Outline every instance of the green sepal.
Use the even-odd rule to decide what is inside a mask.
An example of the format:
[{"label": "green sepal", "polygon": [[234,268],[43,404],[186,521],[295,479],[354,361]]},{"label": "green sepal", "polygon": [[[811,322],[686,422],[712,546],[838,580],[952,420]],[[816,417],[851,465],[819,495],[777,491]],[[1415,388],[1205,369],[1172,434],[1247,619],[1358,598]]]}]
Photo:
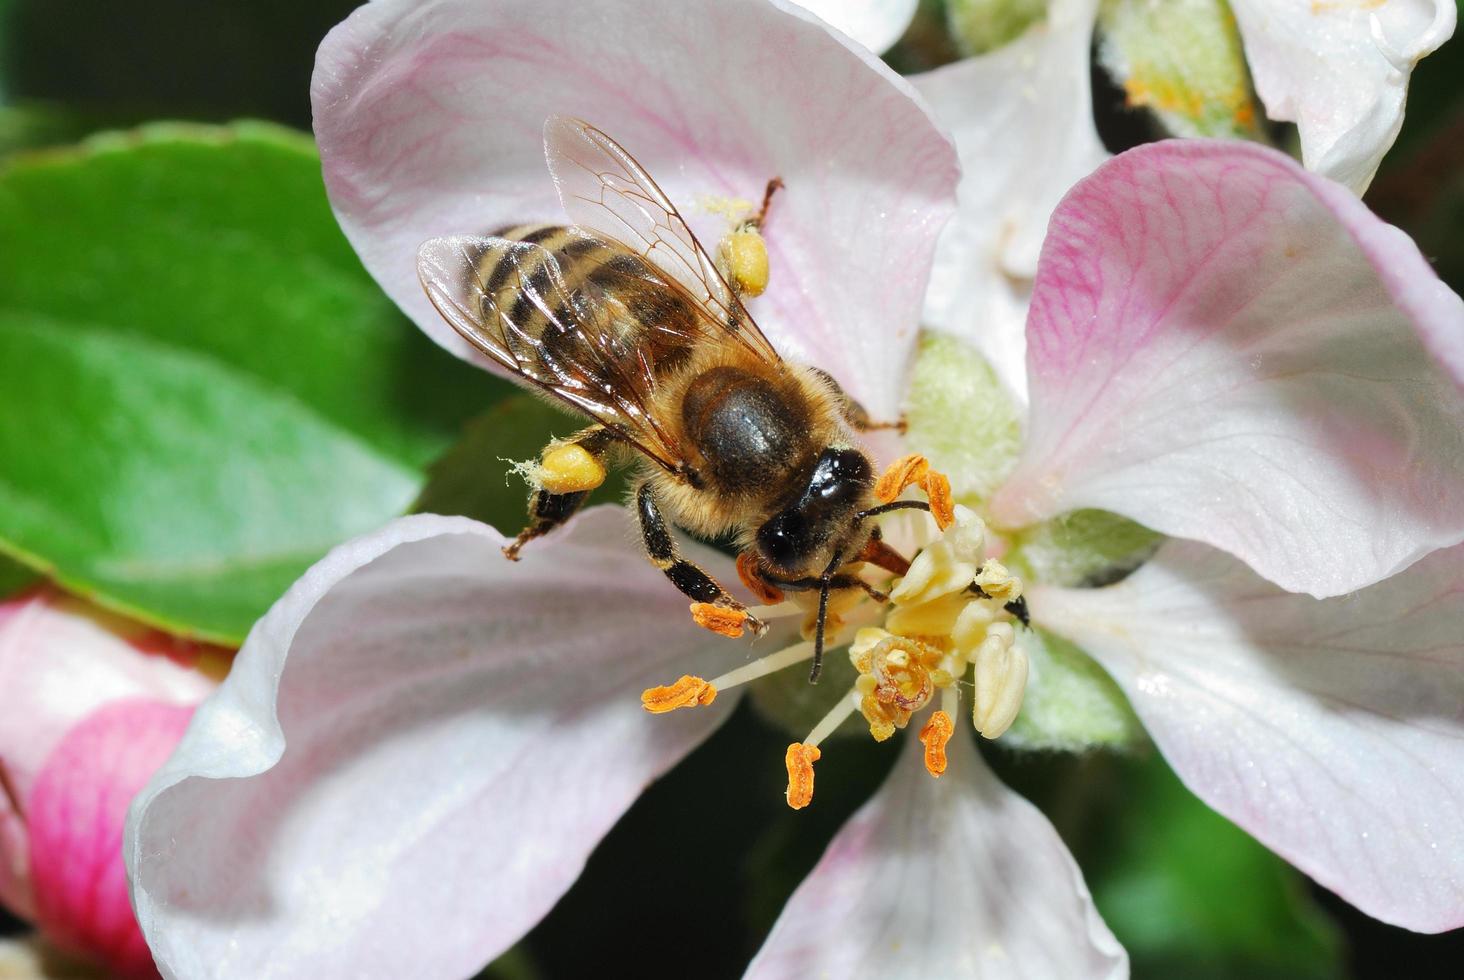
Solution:
[{"label": "green sepal", "polygon": [[1018,38],[1032,26],[1045,18],[1049,0],[947,0],[947,15],[950,32],[965,55],[979,55],[1000,47]]},{"label": "green sepal", "polygon": [[1149,108],[1170,133],[1187,137],[1220,137],[1262,139],[1260,120],[1235,17],[1224,0],[1105,0],[1100,10],[1099,60],[1125,90],[1129,106]]},{"label": "green sepal", "polygon": [[1028,684],[1021,710],[1012,726],[999,740],[1004,747],[1021,750],[1049,750],[1077,752],[1098,748],[1128,750],[1147,744],[1147,735],[1122,690],[1093,659],[1068,640],[1035,626],[1031,629],[1019,628],[1016,641],[1029,657]]},{"label": "green sepal", "polygon": [[972,505],[992,492],[1010,472],[1020,452],[1022,434],[1021,411],[984,357],[974,348],[949,335],[928,332],[920,338],[905,409],[908,448],[924,455],[951,480],[952,493],[957,501]]}]

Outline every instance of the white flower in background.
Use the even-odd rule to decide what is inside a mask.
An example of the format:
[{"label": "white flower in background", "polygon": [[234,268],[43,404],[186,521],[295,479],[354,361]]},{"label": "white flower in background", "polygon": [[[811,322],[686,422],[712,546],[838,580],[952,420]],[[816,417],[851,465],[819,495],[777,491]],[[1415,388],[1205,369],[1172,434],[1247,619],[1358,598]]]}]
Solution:
[{"label": "white flower in background", "polygon": [[902,36],[914,16],[919,0],[800,0],[800,5],[876,53],[884,52]]},{"label": "white flower in background", "polygon": [[[797,891],[749,970],[751,976],[979,976],[993,967],[1024,976],[1123,976],[1128,965],[1050,824],[992,776],[959,728],[939,760],[925,734],[947,703],[938,661],[899,660],[900,615],[926,615],[965,597],[936,586],[964,563],[993,592],[1024,590],[1036,623],[1079,642],[1114,673],[1181,777],[1204,799],[1371,915],[1421,930],[1464,923],[1464,731],[1459,596],[1464,593],[1464,310],[1402,234],[1376,220],[1346,191],[1257,146],[1199,141],[1142,147],[1105,164],[1058,205],[1035,272],[1026,359],[1030,406],[1023,457],[995,491],[962,465],[949,467],[958,498],[978,507],[990,529],[963,515],[880,624],[852,648],[878,685],[918,685],[904,759]],[[469,975],[527,931],[573,882],[592,848],[642,789],[726,718],[741,689],[660,718],[642,711],[640,693],[680,674],[714,677],[748,658],[748,649],[692,627],[685,601],[639,553],[619,508],[595,508],[505,563],[501,532],[462,518],[411,516],[341,547],[319,563],[256,625],[229,678],[131,812],[126,848],[138,918],[167,976]],[[917,395],[909,368],[935,236],[956,206],[954,154],[907,83],[790,4],[622,0],[589,19],[571,2],[377,1],[339,25],[322,47],[313,91],[325,176],[340,222],[380,284],[445,348],[472,356],[421,295],[414,258],[422,240],[560,215],[538,136],[548,114],[579,115],[622,141],[677,201],[752,196],[775,174],[788,184],[764,230],[774,274],[752,310],[784,355],[824,366],[879,417]],[[1128,579],[1105,590],[1013,579],[987,560],[1003,544],[1017,560],[1035,523],[1077,507],[1101,507],[1178,536]],[[977,681],[973,720],[994,735],[1009,719],[1024,637],[993,619],[964,659]],[[985,162],[1000,181],[1035,164],[994,148]],[[961,388],[960,364],[922,364],[913,377]],[[723,218],[686,211],[705,241],[717,239]],[[980,422],[952,412],[944,435],[956,444]],[[732,563],[695,547],[692,555],[726,582]],[[988,302],[977,271],[969,302]]]},{"label": "white flower in background", "polygon": [[1457,0],[1231,0],[1256,89],[1271,119],[1296,122],[1300,133],[1303,162],[1309,169],[1340,182],[1361,195],[1402,126],[1409,77],[1415,65],[1453,35],[1457,17]]}]

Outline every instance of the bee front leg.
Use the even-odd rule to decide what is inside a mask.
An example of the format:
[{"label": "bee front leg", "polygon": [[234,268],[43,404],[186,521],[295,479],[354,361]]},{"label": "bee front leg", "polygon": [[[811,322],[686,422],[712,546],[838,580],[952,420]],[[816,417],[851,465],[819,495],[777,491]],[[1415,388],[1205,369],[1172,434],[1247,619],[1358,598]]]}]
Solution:
[{"label": "bee front leg", "polygon": [[517,562],[520,551],[527,542],[543,535],[566,522],[582,507],[592,491],[603,483],[606,475],[605,457],[614,441],[612,434],[602,426],[596,425],[581,431],[569,440],[552,443],[545,449],[532,477],[536,485],[529,502],[529,523],[503,551],[507,558]]},{"label": "bee front leg", "polygon": [[680,555],[649,483],[641,483],[635,491],[636,509],[643,541],[649,558],[667,577],[676,588],[693,601],[691,609],[693,619],[700,626],[731,637],[741,636],[745,627],[761,637],[767,630],[767,625],[750,614],[745,606],[734,598],[702,569]]}]

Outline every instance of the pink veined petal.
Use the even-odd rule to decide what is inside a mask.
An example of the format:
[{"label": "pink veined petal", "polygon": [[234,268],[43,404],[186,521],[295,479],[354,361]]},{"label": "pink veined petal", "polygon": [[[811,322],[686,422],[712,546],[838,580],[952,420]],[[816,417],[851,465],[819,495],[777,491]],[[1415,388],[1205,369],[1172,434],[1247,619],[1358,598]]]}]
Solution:
[{"label": "pink veined petal", "polygon": [[1452,36],[1457,15],[1456,0],[1374,0],[1364,3],[1319,3],[1314,0],[1234,0],[1233,7],[1256,88],[1271,118],[1298,123],[1303,158],[1308,168],[1343,183],[1359,195],[1364,191],[1401,128],[1409,78],[1416,63]]},{"label": "pink veined petal", "polygon": [[1055,212],[1041,263],[1027,332],[1031,407],[1027,445],[1018,467],[990,503],[995,521],[1013,527],[1086,506],[1114,511],[1173,536],[1193,538],[1229,551],[1284,588],[1324,596],[1350,591],[1394,574],[1429,552],[1464,540],[1464,392],[1430,351],[1459,353],[1464,342],[1464,303],[1441,283],[1406,235],[1382,223],[1340,187],[1308,173],[1280,153],[1240,142],[1174,140],[1142,147],[1115,158],[1074,189]]},{"label": "pink veined petal", "polygon": [[1198,796],[1321,883],[1373,917],[1419,931],[1442,931],[1464,925],[1464,568],[1464,545],[1436,552],[1395,577],[1352,595],[1324,600],[1282,592],[1226,554],[1192,542],[1170,542],[1151,561],[1119,585],[1097,590],[1034,589],[1030,596],[1033,617],[1094,655],[1120,684],[1173,768]]},{"label": "pink veined petal", "polygon": [[1012,394],[1026,400],[1025,323],[1040,247],[1052,210],[1070,187],[1108,157],[1093,127],[1089,67],[1096,0],[1054,0],[1045,19],[1020,38],[981,57],[969,58],[910,79],[954,137],[963,167],[957,212],[938,242],[924,313],[924,324],[964,338],[980,349]]},{"label": "pink veined petal", "polygon": [[966,732],[959,730],[948,746],[949,769],[935,780],[922,767],[920,742],[911,736],[885,785],[838,833],[814,870],[795,892],[745,976],[750,980],[790,980],[807,977],[879,980],[993,978],[1126,978],[1128,958],[1098,914],[1076,864],[1053,828],[1037,809],[1001,784],[977,753]]},{"label": "pink veined petal", "polygon": [[[425,515],[405,518],[337,548],[305,575],[253,629],[226,683],[202,707],[176,755],[133,804],[125,847],[139,920],[166,977],[469,976],[533,925],[577,877],[590,851],[646,784],[688,752],[725,717],[737,698],[725,696],[709,707],[653,718],[640,707],[639,691],[689,672],[710,677],[750,655],[746,646],[693,627],[684,600],[633,546],[623,510],[594,508],[509,563],[499,552],[506,538],[473,520]],[[700,549],[693,555],[718,572],[728,563]]]},{"label": "pink veined petal", "polygon": [[918,5],[918,0],[798,0],[798,5],[807,9],[829,24],[875,52],[884,52],[898,41],[910,24]]},{"label": "pink veined petal", "polygon": [[710,251],[729,227],[728,219],[707,209],[711,198],[759,201],[770,177],[785,179],[764,229],[772,265],[770,289],[749,306],[783,355],[831,370],[873,412],[889,418],[898,410],[901,374],[914,341],[935,238],[953,208],[958,166],[953,150],[910,87],[863,47],[829,30],[805,10],[779,0],[611,0],[587,8],[575,0],[379,0],[361,7],[327,37],[318,54],[312,96],[325,180],[337,217],[371,273],[418,324],[448,350],[471,360],[471,350],[430,306],[416,277],[415,251],[428,237],[489,232],[520,221],[565,221],[544,161],[541,132],[549,114],[582,117],[625,146],[662,186]]},{"label": "pink veined petal", "polygon": [[27,919],[34,916],[29,877],[28,839],[23,812],[42,766],[67,732],[103,704],[122,698],[149,697],[176,704],[200,702],[213,688],[211,680],[162,654],[145,652],[136,645],[140,632],[136,626],[50,589],[40,589],[0,605],[0,768],[0,903]]},{"label": "pink veined petal", "polygon": [[104,963],[114,977],[156,977],[157,973],[130,906],[122,850],[123,827],[129,803],[169,756],[182,736],[194,708],[146,698],[129,698],[105,704],[67,732],[38,775],[27,811],[37,923],[45,936],[59,946]]}]

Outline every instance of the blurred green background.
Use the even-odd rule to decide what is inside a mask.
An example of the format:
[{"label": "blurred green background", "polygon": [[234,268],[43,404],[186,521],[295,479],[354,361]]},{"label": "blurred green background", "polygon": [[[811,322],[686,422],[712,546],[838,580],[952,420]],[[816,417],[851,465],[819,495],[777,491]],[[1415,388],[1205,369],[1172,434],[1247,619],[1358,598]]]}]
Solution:
[{"label": "blurred green background", "polygon": [[[523,489],[505,483],[499,458],[524,458],[575,423],[441,352],[398,314],[362,270],[329,215],[309,137],[308,81],[318,40],[356,5],[348,0],[146,0],[0,0],[0,524],[0,592],[16,589],[42,570],[84,595],[182,633],[229,643],[326,547],[408,508],[466,513],[515,529],[522,517]],[[840,825],[880,783],[895,753],[859,739],[821,762],[819,806],[795,815],[783,805],[783,771],[752,760],[780,758],[787,737],[744,705],[731,724],[643,797],[593,856],[583,877],[531,935],[487,974],[512,978],[582,977],[622,962],[642,976],[737,977],[799,880]],[[1132,955],[1135,977],[1456,977],[1464,975],[1464,936],[1419,936],[1371,921],[1307,881],[1187,793],[1156,755],[1017,756],[989,751],[1002,776],[1043,807],[1075,851],[1106,920]],[[1456,39],[1418,67],[1404,131],[1367,197],[1374,209],[1412,234],[1456,291],[1464,278],[1464,46]],[[1095,108],[1104,138],[1115,151],[1156,135],[1156,125],[1095,68]],[[922,20],[890,58],[899,67],[930,65],[953,55],[937,31],[938,4],[925,3]],[[0,933],[22,925],[0,916]]]}]

